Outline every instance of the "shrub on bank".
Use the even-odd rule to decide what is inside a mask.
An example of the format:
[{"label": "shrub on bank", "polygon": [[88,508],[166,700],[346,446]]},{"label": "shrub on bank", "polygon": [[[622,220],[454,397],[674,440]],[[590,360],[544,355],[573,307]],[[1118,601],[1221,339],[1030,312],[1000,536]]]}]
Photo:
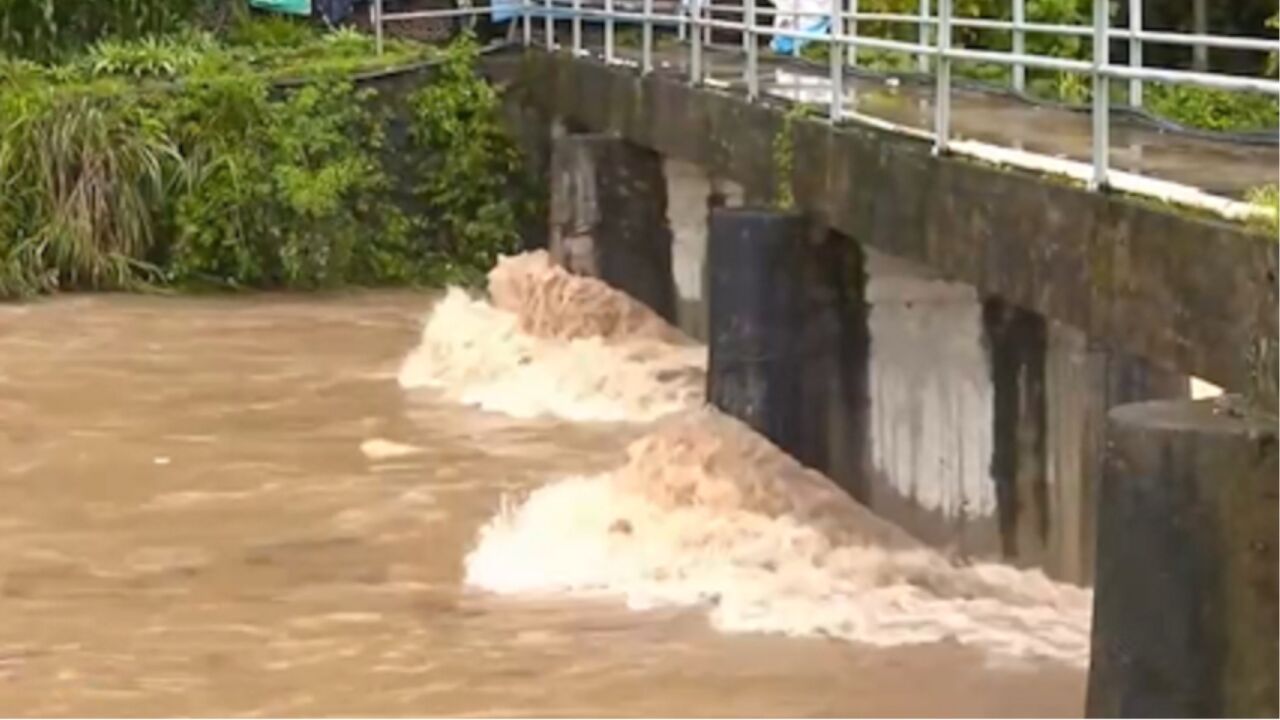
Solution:
[{"label": "shrub on bank", "polygon": [[[174,286],[315,288],[346,284],[437,283],[474,278],[516,243],[521,204],[519,156],[499,123],[496,92],[475,73],[476,45],[465,38],[443,51],[393,42],[382,59],[375,59],[370,40],[352,31],[321,35],[286,22],[244,25],[224,41],[204,33],[103,42],[67,63],[46,66],[19,60],[0,60],[0,204],[0,296],[10,297],[70,288],[109,289]],[[353,72],[429,58],[439,63],[419,90],[397,104],[408,131],[393,148],[386,132],[394,103],[350,80]]]}]

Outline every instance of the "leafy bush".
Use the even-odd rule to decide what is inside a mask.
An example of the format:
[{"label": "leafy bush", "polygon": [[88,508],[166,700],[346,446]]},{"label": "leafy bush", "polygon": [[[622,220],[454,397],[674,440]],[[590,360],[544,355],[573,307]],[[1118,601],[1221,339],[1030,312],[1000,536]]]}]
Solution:
[{"label": "leafy bush", "polygon": [[61,93],[43,88],[27,94],[0,94],[0,114],[8,119],[0,138],[0,260],[8,269],[5,274],[15,276],[14,267],[25,268],[25,276],[2,284],[18,284],[28,291],[62,287],[119,288],[133,285],[154,242],[155,206],[174,176],[177,154],[162,126],[137,101],[82,92]]},{"label": "leafy bush", "polygon": [[42,61],[53,60],[76,51],[97,40],[108,37],[130,39],[171,32],[187,27],[226,18],[241,4],[238,0],[99,0],[72,2],[65,0],[5,0],[0,6],[0,52]]},{"label": "leafy bush", "polygon": [[193,33],[180,36],[150,37],[130,42],[113,39],[96,42],[90,49],[85,60],[95,75],[127,75],[137,77],[173,77],[190,71],[198,64],[202,56],[213,44],[212,38],[205,34]]},{"label": "leafy bush", "polygon": [[410,97],[413,119],[410,135],[417,155],[424,160],[415,168],[420,179],[415,189],[426,207],[426,231],[445,242],[445,260],[452,270],[465,276],[472,270],[483,270],[493,264],[500,253],[513,251],[518,238],[517,217],[519,209],[506,199],[518,193],[520,158],[515,146],[497,121],[498,97],[492,86],[477,80],[473,67],[479,51],[473,40],[465,36],[455,43],[436,80]]},{"label": "leafy bush", "polygon": [[[475,73],[476,46],[467,39],[448,52],[438,74],[410,99],[410,136],[395,148],[387,146],[385,110],[373,90],[359,90],[343,74],[329,70],[282,91],[271,80],[298,56],[282,50],[255,69],[237,50],[209,40],[207,47],[161,39],[98,44],[83,60],[51,69],[9,60],[0,66],[0,201],[0,297],[65,288],[129,288],[147,284],[189,286],[310,288],[343,284],[426,283],[475,278],[503,252],[514,248],[520,204],[520,157],[498,122],[497,93]],[[294,47],[314,56],[320,43],[341,58],[364,40],[347,34]],[[137,83],[140,77],[184,82]]]},{"label": "leafy bush", "polygon": [[1152,84],[1145,96],[1146,105],[1154,113],[1187,126],[1216,130],[1265,130],[1275,128],[1280,114],[1280,105],[1274,97],[1256,93],[1230,92],[1199,87]]}]

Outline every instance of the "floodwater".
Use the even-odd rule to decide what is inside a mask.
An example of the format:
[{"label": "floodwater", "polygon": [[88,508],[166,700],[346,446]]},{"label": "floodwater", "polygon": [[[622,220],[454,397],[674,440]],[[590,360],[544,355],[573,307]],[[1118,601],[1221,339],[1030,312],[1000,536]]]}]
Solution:
[{"label": "floodwater", "polygon": [[[477,380],[441,372],[420,383],[415,362],[445,357],[425,350],[424,317],[438,301],[473,319],[495,309],[457,294],[363,293],[218,297],[70,296],[0,309],[0,715],[213,716],[236,715],[731,715],[1079,715],[1084,701],[1077,619],[1042,633],[1031,625],[1056,618],[1019,600],[974,598],[971,585],[946,607],[953,637],[938,639],[934,580],[886,580],[882,564],[871,582],[900,585],[893,597],[851,581],[847,561],[803,565],[814,591],[758,580],[782,573],[777,548],[764,571],[704,563],[720,584],[709,602],[684,601],[664,579],[690,541],[657,543],[654,528],[676,516],[719,527],[766,511],[740,503],[711,518],[705,508],[649,505],[607,525],[625,556],[588,556],[581,548],[601,548],[590,521],[624,496],[600,483],[647,477],[637,472],[598,475],[625,464],[628,443],[647,436],[626,467],[644,467],[662,443],[689,444],[653,426],[654,405],[634,392],[611,395],[603,377],[632,377],[602,364],[644,361],[634,347],[614,357],[591,338],[563,341],[554,361],[587,352],[595,369],[568,364],[567,372],[614,401],[579,400],[614,419],[602,422],[534,402],[513,410],[447,385]],[[756,453],[764,472],[801,473],[724,419],[714,419],[720,452]],[[550,367],[536,341],[507,326],[508,339],[523,346],[513,368]],[[634,578],[600,573],[643,555],[649,602],[637,601]],[[809,618],[840,615],[840,624],[799,626],[781,611],[780,597]],[[719,555],[742,555],[741,534],[715,537]],[[726,616],[750,586],[754,614]],[[552,393],[556,383],[526,375],[521,382]],[[658,471],[675,477],[685,468],[675,456]],[[673,377],[670,357],[657,363],[662,383]],[[538,512],[560,508],[550,526],[538,522]],[[667,403],[693,402],[679,394],[659,392]],[[768,537],[775,517],[750,537]],[[854,628],[847,615],[868,610]],[[686,360],[697,347],[672,350]],[[617,408],[643,409],[638,420]]]}]

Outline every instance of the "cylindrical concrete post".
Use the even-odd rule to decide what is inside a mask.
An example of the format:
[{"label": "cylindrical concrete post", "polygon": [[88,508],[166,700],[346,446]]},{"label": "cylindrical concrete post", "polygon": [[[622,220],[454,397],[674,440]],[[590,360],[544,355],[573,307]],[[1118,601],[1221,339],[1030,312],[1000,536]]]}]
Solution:
[{"label": "cylindrical concrete post", "polygon": [[1277,716],[1277,421],[1232,399],[1156,401],[1120,406],[1109,413],[1110,440],[1098,505],[1098,537],[1092,658],[1087,706],[1089,716],[1219,717],[1223,716]]},{"label": "cylindrical concrete post", "polygon": [[552,140],[549,253],[571,272],[597,277],[641,301],[669,322],[676,322],[676,295],[672,265],[672,234],[666,218],[666,187],[660,155],[612,136],[592,134],[570,134]]},{"label": "cylindrical concrete post", "polygon": [[805,244],[808,227],[804,217],[767,210],[722,208],[711,211],[708,252],[709,282],[709,343],[708,400],[719,409],[743,421],[794,455],[802,440],[802,362],[800,356]]}]

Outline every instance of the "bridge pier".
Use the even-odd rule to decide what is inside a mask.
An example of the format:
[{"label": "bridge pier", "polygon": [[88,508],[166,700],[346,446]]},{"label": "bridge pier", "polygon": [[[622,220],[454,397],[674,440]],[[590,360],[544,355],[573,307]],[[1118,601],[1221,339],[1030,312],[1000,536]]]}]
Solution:
[{"label": "bridge pier", "polygon": [[1235,400],[1182,400],[1139,403],[1117,407],[1108,416],[1112,435],[1098,501],[1098,546],[1092,655],[1087,706],[1089,716],[1277,716],[1277,422]]},{"label": "bridge pier", "polygon": [[711,210],[708,248],[709,354],[707,401],[747,423],[804,464],[827,474],[857,497],[863,495],[867,406],[866,383],[868,354],[863,259],[856,244],[809,223],[803,216],[758,209],[720,208]]},{"label": "bridge pier", "polygon": [[707,380],[707,400],[719,409],[738,418],[795,456],[804,440],[801,424],[804,413],[800,384],[804,369],[801,345],[803,314],[802,254],[809,227],[804,216],[752,209],[715,210],[711,213],[708,250],[709,276],[709,356]]},{"label": "bridge pier", "polygon": [[676,295],[672,272],[672,236],[666,218],[667,195],[662,160],[656,153],[605,134],[568,134],[552,139],[549,251],[554,259],[572,272],[597,277],[643,302],[669,322],[676,323]]}]

